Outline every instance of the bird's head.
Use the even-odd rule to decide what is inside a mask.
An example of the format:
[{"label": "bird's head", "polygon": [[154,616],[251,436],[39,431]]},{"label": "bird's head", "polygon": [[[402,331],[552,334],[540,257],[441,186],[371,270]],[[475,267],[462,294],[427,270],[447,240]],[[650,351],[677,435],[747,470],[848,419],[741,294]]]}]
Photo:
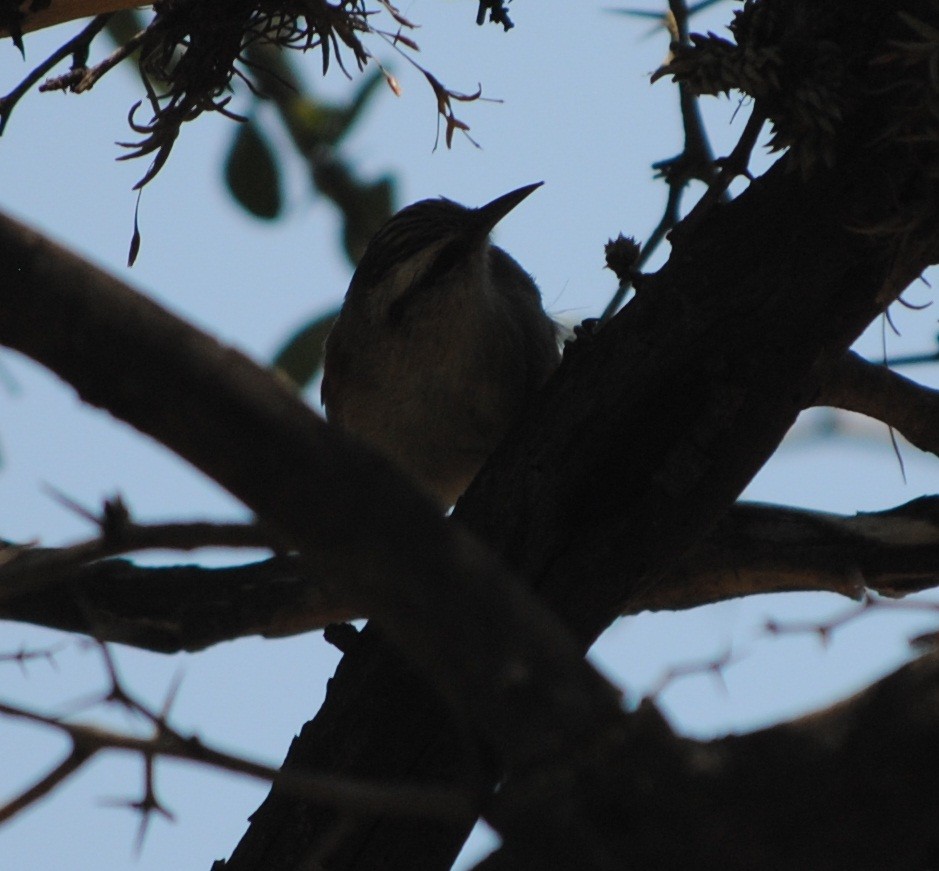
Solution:
[{"label": "bird's head", "polygon": [[363,307],[373,317],[400,318],[410,303],[437,287],[484,285],[488,271],[489,234],[499,221],[543,183],[538,182],[511,191],[478,208],[468,208],[446,198],[421,200],[404,208],[393,216],[370,241],[352,279],[346,302]]}]

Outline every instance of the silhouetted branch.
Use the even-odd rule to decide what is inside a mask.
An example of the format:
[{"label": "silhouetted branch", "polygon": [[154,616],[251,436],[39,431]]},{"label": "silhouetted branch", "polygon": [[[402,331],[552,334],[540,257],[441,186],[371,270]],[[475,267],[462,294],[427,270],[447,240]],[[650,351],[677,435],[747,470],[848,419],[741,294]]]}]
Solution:
[{"label": "silhouetted branch", "polygon": [[49,772],[0,808],[0,823],[11,818],[46,795],[101,751],[116,750],[138,754],[148,763],[144,799],[131,805],[146,818],[154,811],[166,811],[153,791],[152,764],[157,757],[179,759],[277,784],[290,793],[365,815],[378,813],[445,821],[465,816],[471,803],[468,797],[455,791],[431,785],[384,784],[338,777],[312,772],[282,772],[275,768],[215,749],[197,737],[183,735],[167,722],[167,710],[154,711],[134,698],[120,682],[108,658],[111,683],[101,702],[112,701],[148,720],[152,728],[151,736],[143,737],[74,722],[59,715],[43,714],[9,702],[0,702],[0,715],[48,727],[67,736],[72,744],[67,756]]},{"label": "silhouetted branch", "polygon": [[127,522],[118,532],[112,529],[100,537],[66,547],[53,549],[8,545],[0,551],[0,602],[19,596],[27,596],[46,587],[71,581],[76,571],[90,563],[113,555],[151,550],[193,550],[203,548],[272,548],[272,536],[253,524],[199,522],[143,525]]},{"label": "silhouetted branch", "polygon": [[917,383],[893,371],[885,366],[869,362],[853,352],[849,353],[833,367],[823,383],[815,404],[831,406],[860,413],[881,421],[894,428],[912,444],[924,451],[939,454],[939,391]]},{"label": "silhouetted branch", "polygon": [[[643,743],[641,754],[620,761],[620,781],[634,790],[629,817],[620,821],[633,838],[628,868],[718,868],[741,871],[757,868],[823,868],[839,871],[873,868],[908,869],[931,867],[935,848],[935,819],[939,809],[939,749],[935,737],[939,722],[939,655],[930,655],[903,667],[849,699],[820,712],[762,730],[707,742],[675,739],[655,710],[646,704],[636,714]],[[504,847],[475,867],[481,871],[523,868],[527,857]]]},{"label": "silhouetted branch", "polygon": [[[322,580],[298,556],[282,556],[252,564],[219,568],[184,565],[160,567],[137,566],[126,560],[96,560],[86,564],[56,550],[26,551],[9,568],[24,559],[29,566],[25,576],[39,580],[18,595],[8,594],[4,586],[5,570],[0,564],[0,618],[29,622],[162,652],[193,651],[223,641],[254,634],[276,637],[321,629],[330,624],[363,617],[337,587]],[[705,540],[655,585],[630,599],[626,614],[649,610],[678,610],[747,595],[776,592],[833,591],[855,599],[870,590],[886,596],[899,596],[939,586],[939,497],[925,497],[887,511],[848,516],[745,503],[735,505]],[[217,544],[230,534],[230,545],[243,533],[242,547],[266,541],[255,526],[208,529]],[[612,574],[622,554],[614,548],[595,560],[592,570]],[[179,533],[194,536],[191,545],[211,540],[194,525],[180,524]],[[28,562],[31,555],[56,568],[54,582]],[[155,546],[172,546],[173,538],[161,539],[161,531],[175,526],[148,528]]]},{"label": "silhouetted branch", "polygon": [[12,112],[19,100],[44,76],[58,63],[65,58],[77,52],[87,52],[92,40],[107,24],[111,14],[103,14],[97,16],[76,36],[62,45],[28,75],[10,92],[0,99],[0,135],[2,135]]}]

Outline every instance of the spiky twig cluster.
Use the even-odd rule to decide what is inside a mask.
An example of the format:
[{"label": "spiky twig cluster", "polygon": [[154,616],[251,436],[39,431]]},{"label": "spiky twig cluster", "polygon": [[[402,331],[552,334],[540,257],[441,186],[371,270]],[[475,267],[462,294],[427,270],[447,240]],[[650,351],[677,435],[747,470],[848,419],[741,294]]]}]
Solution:
[{"label": "spiky twig cluster", "polygon": [[805,174],[817,164],[832,165],[836,154],[836,134],[854,99],[850,56],[836,36],[838,24],[818,4],[772,0],[746,0],[743,8],[737,11],[729,28],[735,41],[726,40],[711,33],[690,35],[690,46],[673,45],[674,58],[655,75],[671,75],[697,93],[714,95],[735,90],[751,96],[773,125],[772,150],[790,149]]},{"label": "spiky twig cluster", "polygon": [[[153,116],[147,123],[137,123],[133,115],[140,104],[131,111],[130,124],[144,138],[127,146],[133,149],[124,159],[155,153],[151,168],[137,186],[145,185],[165,163],[182,124],[209,110],[233,115],[227,108],[232,77],[241,76],[238,65],[248,44],[261,40],[286,48],[300,49],[321,48],[324,73],[333,58],[345,70],[342,52],[349,51],[360,70],[371,56],[360,40],[362,34],[373,32],[369,19],[373,13],[365,8],[362,0],[341,0],[336,5],[322,0],[298,0],[286,3],[269,0],[162,0],[154,5],[155,17],[141,39],[139,64]],[[389,3],[382,4],[402,28],[408,24]]]},{"label": "spiky twig cluster", "polygon": [[[120,144],[129,150],[119,159],[153,156],[149,169],[135,187],[139,189],[153,179],[166,162],[184,123],[212,110],[237,120],[246,120],[229,110],[234,78],[239,78],[254,92],[258,76],[249,74],[267,69],[257,62],[258,50],[264,47],[301,50],[320,49],[324,75],[333,60],[347,76],[349,58],[360,71],[375,57],[366,44],[366,37],[377,37],[400,54],[425,76],[435,95],[438,114],[446,124],[445,140],[448,148],[456,131],[468,136],[469,125],[455,116],[453,102],[470,102],[482,98],[481,87],[473,93],[462,93],[445,86],[410,55],[419,48],[407,34],[416,27],[388,0],[207,0],[156,0],[151,21],[130,39],[125,39],[107,58],[92,66],[87,65],[91,43],[114,13],[103,13],[39,65],[12,92],[0,97],[0,135],[18,101],[60,62],[71,55],[73,64],[66,73],[47,79],[38,90],[80,93],[91,89],[102,76],[127,59],[136,55],[147,96],[129,111],[129,124],[140,139]],[[0,0],[0,29],[18,38],[19,6],[28,0]],[[491,4],[494,19],[508,25],[503,5]],[[128,262],[133,261],[141,239],[136,224]],[[396,79],[377,64],[394,93],[401,92]],[[148,120],[138,120],[138,112],[146,100],[151,113]],[[44,0],[32,0],[33,8]]]},{"label": "spiky twig cluster", "polygon": [[[939,9],[934,0],[911,1],[907,6],[918,14],[898,11],[895,4],[838,0],[822,4],[808,0],[746,0],[730,26],[733,42],[712,34],[691,36],[690,45],[673,45],[674,56],[655,76],[670,75],[699,94],[720,94],[735,90],[752,97],[773,128],[772,149],[790,148],[794,164],[808,177],[817,167],[833,165],[846,145],[872,147],[906,136],[908,144],[939,141],[939,122],[934,111],[939,99]],[[936,169],[927,170],[935,178]]]},{"label": "spiky twig cluster", "polygon": [[398,785],[340,778],[328,773],[310,772],[296,773],[280,771],[245,758],[214,749],[199,738],[181,733],[169,723],[169,714],[179,688],[179,677],[174,681],[161,708],[157,710],[139,700],[124,686],[109,648],[99,644],[109,685],[103,694],[90,700],[90,705],[114,705],[149,726],[149,735],[141,736],[74,721],[70,716],[43,714],[0,699],[0,717],[14,719],[48,727],[61,733],[71,742],[71,750],[59,764],[18,795],[0,806],[0,823],[11,818],[41,799],[102,751],[115,750],[140,756],[144,764],[143,789],[139,798],[106,802],[111,805],[131,809],[141,816],[136,845],[139,850],[151,819],[155,813],[172,820],[173,815],[159,797],[155,787],[155,763],[160,757],[179,759],[277,784],[286,791],[359,812],[389,814],[415,819],[455,820],[476,810],[470,798],[452,789],[433,786]]}]

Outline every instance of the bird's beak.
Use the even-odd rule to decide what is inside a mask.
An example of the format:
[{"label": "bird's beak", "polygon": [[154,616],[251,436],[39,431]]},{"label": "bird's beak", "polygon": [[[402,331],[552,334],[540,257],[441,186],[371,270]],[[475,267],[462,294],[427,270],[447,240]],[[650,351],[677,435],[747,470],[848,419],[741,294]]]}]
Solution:
[{"label": "bird's beak", "polygon": [[544,182],[537,182],[519,188],[501,196],[475,210],[474,228],[485,236],[512,210],[534,191],[541,186]]}]

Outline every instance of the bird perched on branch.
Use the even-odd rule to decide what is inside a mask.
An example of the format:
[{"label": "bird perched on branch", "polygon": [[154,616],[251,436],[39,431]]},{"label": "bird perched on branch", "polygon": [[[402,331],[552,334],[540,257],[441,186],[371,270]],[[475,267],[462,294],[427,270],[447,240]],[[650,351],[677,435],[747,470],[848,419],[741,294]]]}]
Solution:
[{"label": "bird perched on branch", "polygon": [[560,361],[555,324],[544,312],[538,288],[522,267],[502,249],[490,244],[489,235],[497,223],[542,183],[516,189],[479,208],[468,208],[445,198],[421,200],[396,213],[369,242],[353,277],[337,321],[326,342],[322,396],[328,419],[385,454],[446,508],[454,502]]}]

